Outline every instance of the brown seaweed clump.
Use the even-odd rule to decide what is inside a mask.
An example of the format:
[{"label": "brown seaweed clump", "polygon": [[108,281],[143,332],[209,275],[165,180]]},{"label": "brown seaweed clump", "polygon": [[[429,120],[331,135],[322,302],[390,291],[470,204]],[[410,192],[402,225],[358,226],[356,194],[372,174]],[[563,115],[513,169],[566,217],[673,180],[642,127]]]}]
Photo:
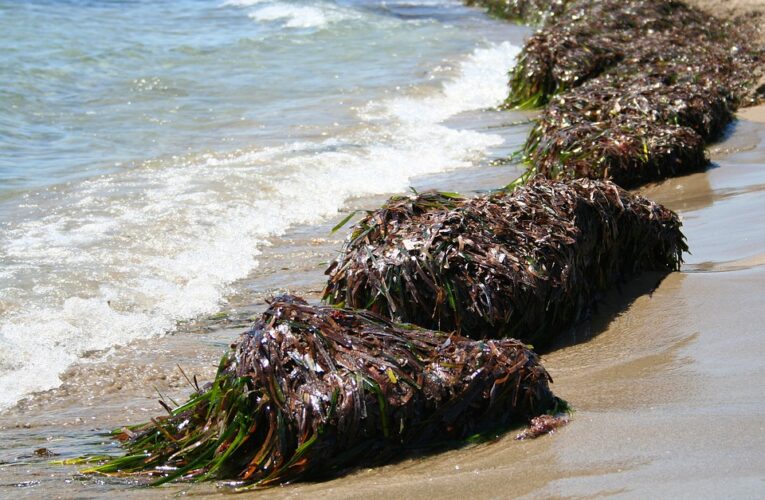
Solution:
[{"label": "brown seaweed clump", "polygon": [[238,485],[262,486],[328,475],[347,468],[397,458],[407,450],[463,441],[481,432],[514,423],[524,423],[558,405],[548,386],[551,380],[536,355],[521,343],[511,339],[482,342],[410,326],[398,326],[371,313],[312,306],[293,296],[277,298],[248,332],[244,333],[223,359],[213,383],[195,393],[188,402],[162,416],[145,424],[116,431],[129,453],[86,472],[110,474],[150,474],[159,478],[155,485],[175,479],[198,480],[217,478],[238,480]]},{"label": "brown seaweed clump", "polygon": [[593,303],[598,293],[620,281],[644,271],[668,272],[679,269],[686,246],[678,217],[669,210],[642,197],[628,193],[609,181],[581,180],[558,182],[538,177],[511,193],[504,192],[467,200],[451,194],[431,192],[412,197],[397,197],[359,222],[337,260],[328,268],[329,280],[324,297],[327,302],[368,309],[394,319],[443,330],[455,330],[473,338],[514,337],[542,348],[579,319]]},{"label": "brown seaweed clump", "polygon": [[470,6],[482,6],[486,8],[489,14],[506,20],[534,24],[539,24],[546,21],[563,12],[567,4],[571,0],[466,0],[466,4]]},{"label": "brown seaweed clump", "polygon": [[724,22],[678,1],[664,0],[571,0],[567,6],[528,40],[511,75],[509,106],[526,108],[547,105],[524,146],[529,168],[550,178],[608,178],[626,188],[699,169],[708,163],[704,153],[705,145],[719,137],[739,105],[751,102],[751,94],[763,62],[763,51],[752,46],[754,25]]}]

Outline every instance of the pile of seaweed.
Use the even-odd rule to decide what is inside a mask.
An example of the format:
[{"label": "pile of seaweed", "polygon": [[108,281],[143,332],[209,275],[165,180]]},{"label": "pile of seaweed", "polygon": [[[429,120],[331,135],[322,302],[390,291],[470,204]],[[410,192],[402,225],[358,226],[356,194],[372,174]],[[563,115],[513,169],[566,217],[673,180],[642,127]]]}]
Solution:
[{"label": "pile of seaweed", "polygon": [[261,486],[322,476],[347,468],[396,458],[408,450],[468,439],[478,433],[497,430],[495,426],[526,422],[558,405],[547,384],[551,379],[533,352],[516,340],[474,341],[460,336],[394,324],[371,313],[308,305],[300,298],[285,296],[275,300],[251,329],[242,335],[223,359],[213,384],[197,391],[188,402],[146,424],[117,431],[129,454],[102,464],[88,472],[123,475],[147,472],[158,477],[155,485],[175,479],[237,478],[240,485]]},{"label": "pile of seaweed", "polygon": [[738,106],[752,100],[751,92],[763,62],[763,51],[752,46],[754,24],[724,22],[676,0],[571,0],[527,41],[511,76],[508,106],[526,108],[547,105],[523,148],[530,169],[551,178],[608,178],[627,188],[698,169],[707,165],[704,146],[719,137]]},{"label": "pile of seaweed", "polygon": [[598,293],[618,282],[643,271],[667,272],[679,269],[686,246],[679,219],[673,212],[644,198],[627,192],[610,182],[584,179],[563,182],[547,180],[540,176],[513,191],[466,199],[450,194],[430,192],[411,197],[397,197],[359,222],[344,247],[342,254],[328,268],[329,281],[323,297],[329,302],[355,308],[365,308],[390,318],[444,331],[455,330],[472,338],[515,337],[541,348],[580,318],[594,302]]}]

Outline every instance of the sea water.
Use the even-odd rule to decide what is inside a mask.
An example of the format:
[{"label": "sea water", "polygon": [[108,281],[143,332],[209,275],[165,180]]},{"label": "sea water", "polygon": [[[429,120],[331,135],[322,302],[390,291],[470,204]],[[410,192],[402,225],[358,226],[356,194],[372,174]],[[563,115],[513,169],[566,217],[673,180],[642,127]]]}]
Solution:
[{"label": "sea water", "polygon": [[0,410],[37,391],[56,387],[64,370],[85,358],[102,357],[116,346],[173,332],[179,322],[220,310],[236,281],[257,270],[260,248],[297,225],[316,224],[336,216],[350,198],[405,191],[414,177],[475,165],[502,137],[448,126],[443,122],[461,113],[497,106],[507,93],[507,75],[519,48],[506,40],[510,28],[455,0],[339,1],[279,0],[40,0],[20,2],[0,0],[0,289]]}]

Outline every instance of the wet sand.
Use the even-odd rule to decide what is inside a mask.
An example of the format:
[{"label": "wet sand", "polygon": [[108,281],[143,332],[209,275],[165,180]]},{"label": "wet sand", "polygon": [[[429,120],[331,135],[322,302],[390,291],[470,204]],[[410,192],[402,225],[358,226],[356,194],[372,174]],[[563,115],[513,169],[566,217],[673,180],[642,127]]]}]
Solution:
[{"label": "wet sand", "polygon": [[762,105],[744,109],[739,112],[739,117],[749,121],[761,123],[765,123],[765,105]]}]

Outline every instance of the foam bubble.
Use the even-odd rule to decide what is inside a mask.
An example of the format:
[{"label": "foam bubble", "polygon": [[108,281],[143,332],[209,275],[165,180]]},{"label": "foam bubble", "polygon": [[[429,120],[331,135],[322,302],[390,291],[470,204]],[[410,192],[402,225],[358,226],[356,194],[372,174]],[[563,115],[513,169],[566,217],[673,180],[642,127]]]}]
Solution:
[{"label": "foam bubble", "polygon": [[463,111],[488,108],[497,105],[507,93],[507,73],[500,69],[512,67],[520,49],[508,42],[476,50],[471,57],[460,64],[459,77],[444,84],[440,92],[427,98],[403,97],[382,104],[372,104],[366,110],[366,116],[372,119],[381,115],[396,118],[404,122],[414,124],[439,122]]}]

